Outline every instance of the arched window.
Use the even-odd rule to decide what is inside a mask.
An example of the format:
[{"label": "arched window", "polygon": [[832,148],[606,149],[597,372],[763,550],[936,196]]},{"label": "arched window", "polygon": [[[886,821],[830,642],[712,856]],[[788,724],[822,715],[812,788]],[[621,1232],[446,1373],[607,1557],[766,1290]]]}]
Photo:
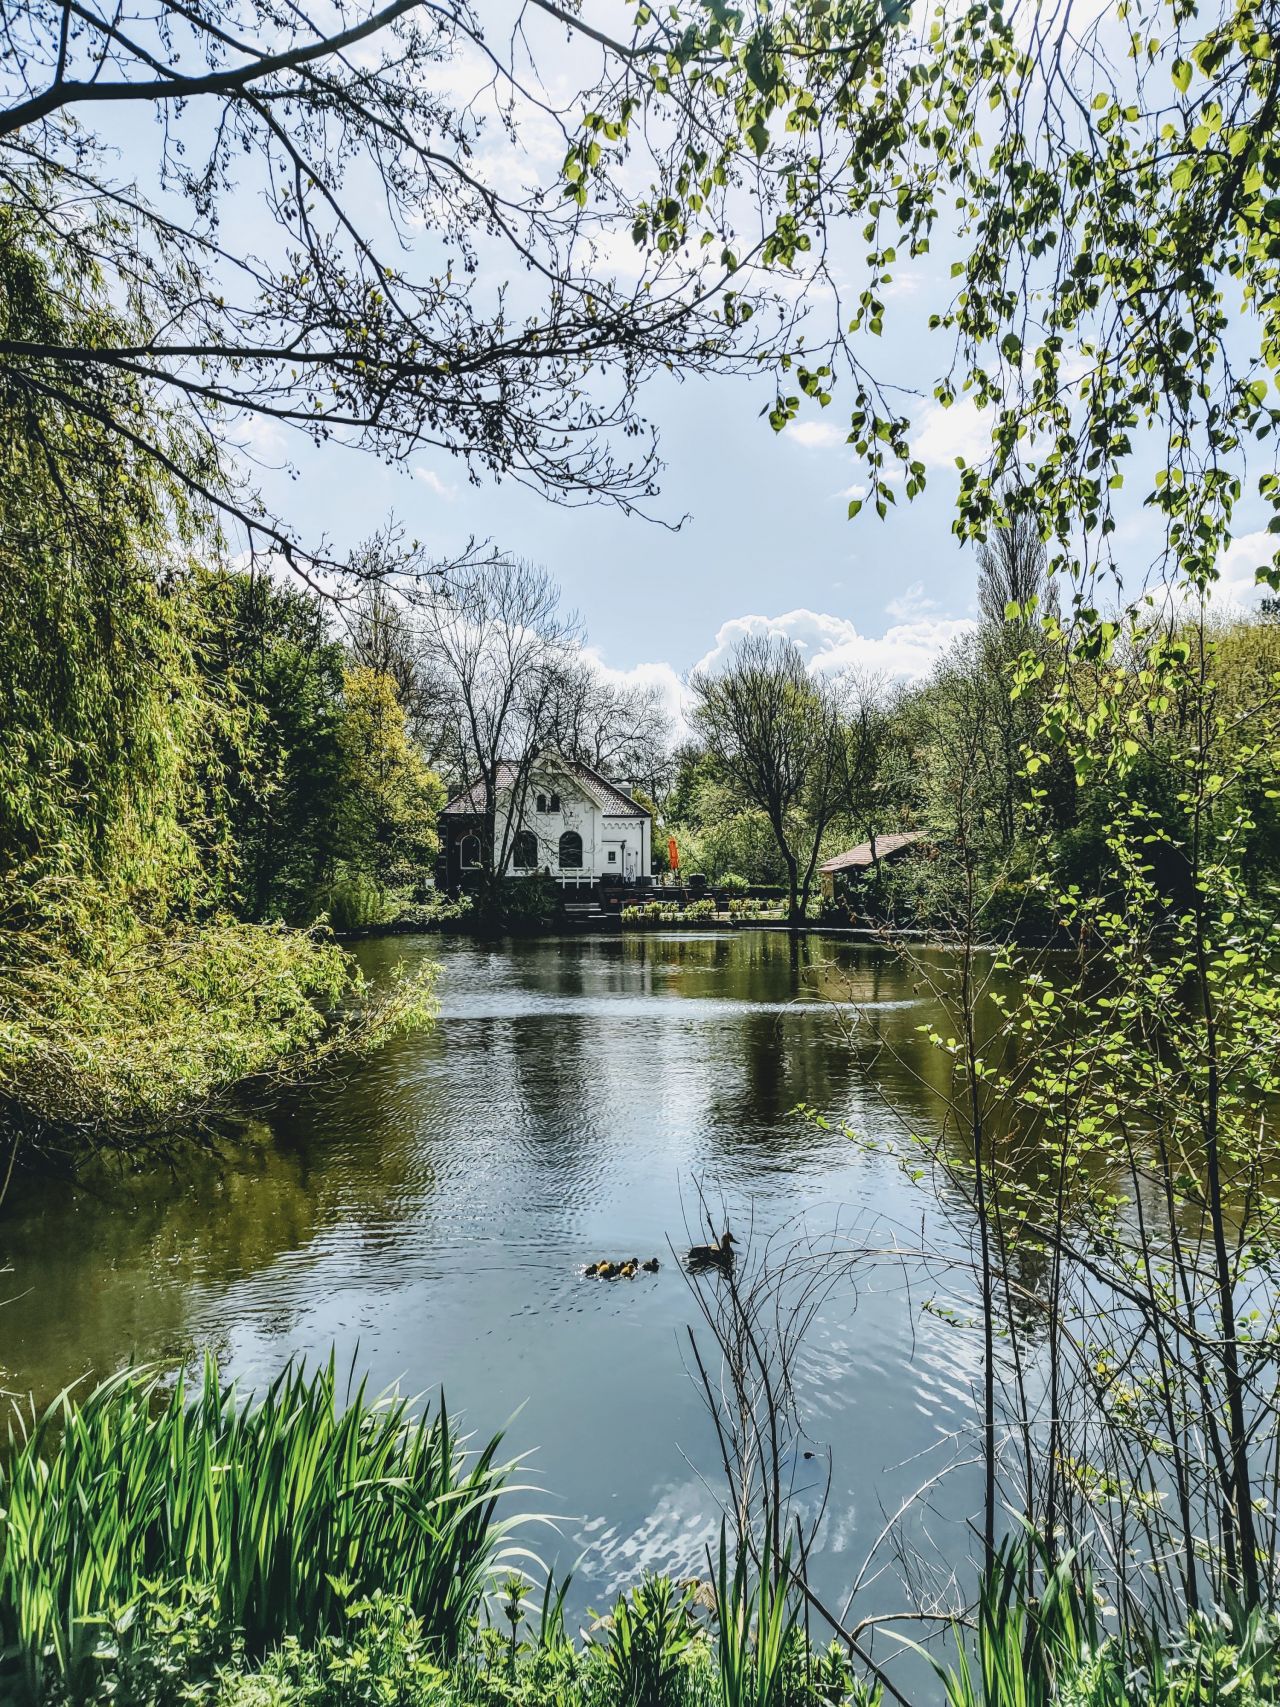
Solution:
[{"label": "arched window", "polygon": [[528,870],[536,866],[538,857],[537,840],[536,835],[531,830],[520,830],[514,838],[512,861],[514,869]]},{"label": "arched window", "polygon": [[552,813],[559,812],[561,808],[561,803],[559,795],[554,792],[550,794],[549,809]]},{"label": "arched window", "polygon": [[536,809],[538,813],[545,813],[547,810],[547,797],[545,793],[538,793],[536,801]]},{"label": "arched window", "polygon": [[559,841],[559,864],[562,869],[580,869],[583,864],[583,847],[581,835],[577,831],[568,830],[563,833]]},{"label": "arched window", "polygon": [[474,834],[467,834],[460,841],[460,866],[464,869],[478,869],[481,862],[480,838]]}]

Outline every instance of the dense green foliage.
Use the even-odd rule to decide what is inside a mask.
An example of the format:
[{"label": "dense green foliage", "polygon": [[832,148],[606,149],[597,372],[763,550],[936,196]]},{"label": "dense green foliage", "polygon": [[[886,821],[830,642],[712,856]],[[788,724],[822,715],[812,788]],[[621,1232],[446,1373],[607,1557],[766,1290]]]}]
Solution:
[{"label": "dense green foliage", "polygon": [[[1075,766],[1066,750],[1044,742],[1042,720],[1050,713],[1053,687],[1086,705],[1108,696],[1125,733],[1125,793],[1133,808],[1165,813],[1177,803],[1179,756],[1198,717],[1215,721],[1217,763],[1228,773],[1280,665],[1280,623],[1234,614],[1197,621],[1188,612],[1182,620],[1133,624],[1105,668],[1090,660],[1074,660],[1066,683],[1057,678],[1056,622],[986,618],[949,648],[921,683],[880,690],[870,737],[864,720],[846,720],[837,800],[817,838],[820,855],[827,858],[856,842],[908,829],[926,833],[920,849],[861,877],[846,899],[854,914],[902,926],[957,930],[970,908],[984,937],[1045,940],[1059,929],[1041,880],[1094,893],[1116,893],[1118,873],[1107,830],[1115,804],[1114,770],[1106,764]],[[717,884],[744,874],[753,882],[786,885],[788,869],[756,788],[729,775],[706,746],[691,742],[680,750],[662,808],[686,869],[702,871]],[[1280,876],[1280,810],[1261,779],[1250,782],[1250,821],[1241,831],[1242,878],[1251,894],[1270,893]],[[1187,866],[1175,848],[1152,844],[1161,863],[1155,876],[1173,904],[1187,897]],[[819,826],[800,800],[785,816],[797,841],[811,839]],[[1148,691],[1153,669],[1175,652],[1187,662],[1156,696]],[[1213,809],[1222,821],[1234,807],[1220,800]]]},{"label": "dense green foliage", "polygon": [[[115,896],[80,882],[42,890],[43,916],[36,916],[32,894],[20,897],[21,921],[6,920],[5,956],[0,961],[0,1099],[15,1127],[50,1142],[121,1146],[201,1120],[247,1081],[273,1080],[426,1023],[434,1012],[430,977],[395,978],[375,995],[345,954],[326,934],[250,925],[222,915],[196,924],[151,924],[120,907]],[[351,1010],[336,1022],[326,1017],[344,1001]]]},{"label": "dense green foliage", "polygon": [[[169,478],[153,456],[132,456],[127,437],[93,425],[92,399],[67,399],[8,376],[0,384],[0,729],[0,1109],[16,1140],[121,1142],[203,1116],[244,1081],[280,1076],[430,1017],[430,972],[373,1000],[351,961],[311,926],[349,885],[368,885],[379,921],[422,888],[434,854],[441,787],[407,739],[404,712],[387,678],[349,665],[316,598],[257,575],[206,568],[220,544],[187,479]],[[129,328],[87,261],[75,267],[40,227],[7,208],[0,213],[4,335],[54,339],[124,336]],[[158,424],[186,475],[218,481],[177,418]],[[124,371],[110,378],[115,408],[141,408]]]},{"label": "dense green foliage", "polygon": [[1089,1566],[1077,1559],[1047,1560],[1042,1589],[1034,1600],[1027,1595],[1027,1549],[1005,1543],[980,1588],[972,1638],[957,1632],[956,1659],[950,1665],[933,1656],[948,1707],[1046,1707],[1055,1702],[1078,1707],[1217,1707],[1218,1703],[1239,1702],[1254,1707],[1280,1699],[1280,1627],[1257,1613],[1195,1619],[1178,1640],[1164,1641],[1150,1628],[1139,1623],[1122,1637],[1106,1624]]},{"label": "dense green foliage", "polygon": [[362,1385],[343,1398],[332,1364],[315,1374],[289,1369],[256,1401],[223,1386],[211,1359],[194,1399],[182,1377],[165,1393],[154,1379],[127,1372],[78,1400],[65,1395],[15,1442],[0,1480],[0,1601],[5,1699],[39,1701],[66,1689],[76,1700],[94,1695],[114,1654],[128,1653],[139,1612],[156,1596],[178,1613],[194,1595],[213,1651],[228,1654],[233,1637],[252,1655],[262,1656],[288,1636],[307,1643],[341,1629],[349,1600],[389,1591],[408,1599],[434,1654],[447,1661],[457,1655],[479,1596],[505,1554],[509,1524],[495,1515],[513,1466],[498,1462],[499,1437],[469,1453],[443,1408],[415,1419],[397,1396],[368,1399]]},{"label": "dense green foliage", "polygon": [[[181,895],[191,880],[194,852],[191,841],[213,707],[205,704],[185,614],[184,549],[201,538],[199,522],[150,464],[133,460],[126,442],[95,427],[56,395],[7,382],[0,384],[0,547],[3,558],[3,595],[0,599],[0,690],[4,737],[0,744],[0,873],[11,875],[33,860],[38,870],[108,870],[143,894]],[[7,337],[44,338],[123,333],[88,267],[61,270],[36,228],[7,207],[0,211],[0,314]],[[139,407],[126,374],[109,380],[120,407]],[[171,423],[173,457],[185,455],[179,428]]]}]

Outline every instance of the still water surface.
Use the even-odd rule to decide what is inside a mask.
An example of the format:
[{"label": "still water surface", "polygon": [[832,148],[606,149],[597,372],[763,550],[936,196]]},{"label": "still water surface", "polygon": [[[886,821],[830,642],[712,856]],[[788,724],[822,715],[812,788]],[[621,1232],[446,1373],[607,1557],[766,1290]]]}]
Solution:
[{"label": "still water surface", "polygon": [[[85,1191],[29,1184],[7,1206],[0,1234],[9,1270],[1,1356],[8,1388],[44,1400],[69,1381],[137,1359],[176,1364],[211,1346],[235,1376],[262,1383],[290,1356],[353,1358],[376,1387],[438,1388],[478,1431],[508,1423],[512,1450],[532,1450],[531,1469],[560,1528],[533,1538],[540,1552],[577,1565],[576,1606],[596,1605],[647,1567],[697,1571],[716,1526],[717,1461],[711,1427],[688,1373],[685,1329],[697,1313],[666,1241],[682,1244],[699,1183],[758,1237],[789,1220],[878,1244],[955,1223],[928,1183],[913,1184],[895,1163],[796,1117],[802,1100],[871,1138],[894,1138],[937,1117],[929,1088],[943,1068],[916,1031],[935,1011],[912,972],[880,949],[832,939],[749,933],[571,938],[490,946],[438,938],[364,944],[360,955],[374,975],[400,956],[439,958],[441,1018],[432,1036],[396,1042],[340,1082],[297,1094],[244,1144],[159,1177],[101,1182]],[[971,1551],[966,1519],[976,1503],[972,1426],[977,1337],[925,1308],[927,1284],[893,1264],[875,1264],[836,1290],[805,1341],[800,1393],[815,1451],[813,1484],[830,1450],[833,1488],[815,1580],[840,1602],[888,1515],[909,1491],[952,1466],[914,1515],[909,1534],[957,1566]],[[582,1279],[586,1261],[660,1255],[660,1273],[613,1285]],[[859,1610],[903,1603],[888,1545],[868,1572]]]}]

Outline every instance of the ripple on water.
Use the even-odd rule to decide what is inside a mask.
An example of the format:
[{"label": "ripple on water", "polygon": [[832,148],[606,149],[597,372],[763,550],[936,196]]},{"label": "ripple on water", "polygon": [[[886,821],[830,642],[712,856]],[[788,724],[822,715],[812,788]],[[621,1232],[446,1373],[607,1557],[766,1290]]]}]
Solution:
[{"label": "ripple on water", "polygon": [[[336,1356],[367,1371],[375,1391],[398,1377],[414,1393],[444,1383],[452,1405],[483,1433],[511,1418],[510,1450],[537,1449],[538,1477],[555,1509],[585,1515],[565,1521],[562,1567],[590,1542],[574,1592],[576,1609],[606,1597],[649,1567],[700,1575],[718,1530],[715,1435],[688,1376],[686,1326],[698,1313],[666,1241],[696,1220],[696,1182],[739,1228],[754,1223],[759,1237],[802,1213],[818,1231],[843,1221],[852,1249],[878,1226],[911,1228],[941,1212],[888,1161],[795,1118],[801,1100],[876,1141],[929,1118],[929,1064],[916,1028],[931,1012],[901,965],[873,948],[767,933],[659,937],[572,939],[497,947],[439,940],[362,944],[370,975],[418,953],[440,958],[440,1022],[431,1037],[400,1040],[337,1081],[289,1094],[251,1145],[193,1164],[187,1177],[115,1180],[98,1195],[51,1192],[6,1204],[8,1385],[46,1397],[85,1372],[216,1345],[234,1372],[261,1381],[289,1355]],[[832,1464],[831,1590],[917,1471],[914,1455],[942,1452],[971,1415],[975,1336],[922,1315],[900,1272],[871,1268],[826,1303],[797,1360],[797,1384],[810,1433]],[[867,1085],[870,1050],[848,1048],[849,1022],[889,1039],[910,1065]],[[587,1282],[579,1271],[591,1259],[657,1255],[662,1270],[631,1282]]]}]

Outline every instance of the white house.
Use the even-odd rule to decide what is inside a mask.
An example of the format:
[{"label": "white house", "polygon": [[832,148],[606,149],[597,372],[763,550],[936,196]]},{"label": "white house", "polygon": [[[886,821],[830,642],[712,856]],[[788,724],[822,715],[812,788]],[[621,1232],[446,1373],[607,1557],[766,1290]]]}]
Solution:
[{"label": "white house", "polygon": [[452,891],[466,886],[469,874],[481,870],[486,833],[491,833],[497,857],[509,848],[508,874],[521,877],[545,871],[565,885],[589,884],[605,879],[628,883],[651,876],[651,816],[630,794],[585,764],[545,754],[534,763],[520,802],[520,766],[504,762],[499,768],[493,826],[486,824],[482,782],[459,794],[447,803],[439,821],[445,881]]}]

